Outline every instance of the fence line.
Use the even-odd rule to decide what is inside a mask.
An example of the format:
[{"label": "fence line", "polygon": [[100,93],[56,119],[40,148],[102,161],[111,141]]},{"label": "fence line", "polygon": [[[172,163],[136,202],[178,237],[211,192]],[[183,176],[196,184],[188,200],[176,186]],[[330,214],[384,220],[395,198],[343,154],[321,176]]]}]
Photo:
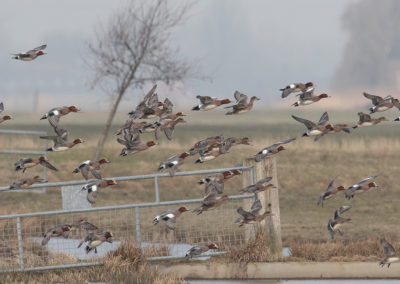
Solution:
[{"label": "fence line", "polygon": [[[104,231],[113,231],[115,238],[113,244],[104,243],[99,249],[103,255],[108,252],[113,250],[123,242],[135,242],[137,247],[141,248],[149,261],[156,261],[183,258],[186,251],[190,248],[191,244],[208,244],[216,241],[222,250],[201,255],[200,257],[219,255],[224,254],[227,247],[242,244],[245,240],[243,236],[245,229],[236,227],[233,223],[237,216],[236,210],[241,204],[242,200],[255,198],[253,194],[243,195],[232,195],[219,207],[197,216],[189,213],[182,214],[177,221],[177,229],[173,231],[167,231],[162,221],[158,226],[154,226],[151,221],[154,216],[166,210],[166,206],[175,205],[201,203],[203,198],[183,200],[160,201],[158,178],[170,177],[168,173],[158,173],[144,175],[115,177],[111,178],[120,181],[154,179],[155,197],[154,202],[64,210],[5,215],[0,216],[0,268],[0,272],[19,271],[35,271],[49,269],[56,269],[98,265],[103,263],[85,255],[84,251],[76,249],[76,244],[82,237],[83,230],[79,229],[71,232],[68,239],[56,238],[51,238],[46,247],[39,245],[43,233],[49,229],[61,224],[72,223],[82,217],[77,214],[83,214],[88,221],[93,223]],[[252,166],[237,167],[195,171],[179,172],[175,176],[207,175],[236,169],[249,172],[251,181],[254,181],[254,170]],[[47,183],[34,185],[30,188],[81,185],[95,180],[80,180],[74,181]],[[1,191],[9,190],[2,186]]]}]

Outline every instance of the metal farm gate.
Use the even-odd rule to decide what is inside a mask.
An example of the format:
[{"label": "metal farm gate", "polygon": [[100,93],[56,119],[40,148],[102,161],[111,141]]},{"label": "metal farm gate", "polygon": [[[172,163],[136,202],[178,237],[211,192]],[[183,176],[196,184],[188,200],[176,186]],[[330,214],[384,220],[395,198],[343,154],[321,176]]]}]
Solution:
[{"label": "metal farm gate", "polygon": [[[155,201],[150,203],[130,204],[125,205],[75,209],[10,215],[0,216],[0,271],[26,271],[85,266],[102,264],[102,258],[117,248],[120,244],[133,243],[141,249],[148,260],[159,260],[183,258],[186,252],[192,245],[216,243],[221,247],[218,251],[207,253],[206,256],[222,254],[229,247],[243,244],[246,240],[246,231],[249,226],[239,227],[233,224],[238,216],[235,210],[247,200],[248,205],[255,195],[233,195],[219,207],[197,216],[190,212],[183,214],[178,218],[175,231],[167,231],[164,224],[152,225],[152,218],[166,209],[175,209],[182,205],[192,209],[199,205],[202,199],[166,201],[160,201],[160,195],[158,179],[169,177],[168,173],[136,176],[114,177],[115,181],[154,179]],[[87,232],[83,230],[72,231],[68,238],[51,238],[46,246],[41,245],[43,234],[49,229],[61,224],[70,224],[83,218],[94,224],[99,228],[98,232],[110,231],[114,234],[113,243],[105,243],[100,246],[97,254],[92,253],[86,254],[84,247],[77,248],[78,243],[86,236]],[[235,169],[242,170],[247,184],[254,183],[254,166],[244,166],[240,167],[197,171],[177,172],[174,180],[182,176],[195,175],[205,175]],[[30,188],[55,187],[80,192],[82,185],[91,181],[81,180],[77,181],[36,184]],[[0,187],[0,191],[7,191],[9,187]]]}]

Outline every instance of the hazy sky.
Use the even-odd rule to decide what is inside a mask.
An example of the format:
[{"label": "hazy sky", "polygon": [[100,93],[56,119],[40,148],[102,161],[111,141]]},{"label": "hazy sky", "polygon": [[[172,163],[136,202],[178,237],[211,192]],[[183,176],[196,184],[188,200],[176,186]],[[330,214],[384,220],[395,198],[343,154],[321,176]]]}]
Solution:
[{"label": "hazy sky", "polygon": [[[203,0],[195,6],[187,23],[177,29],[174,35],[174,43],[180,47],[183,56],[190,58],[200,59],[200,69],[204,75],[212,77],[212,81],[187,80],[184,84],[186,101],[191,101],[196,94],[224,97],[232,97],[233,92],[237,89],[247,94],[261,96],[263,104],[274,104],[279,98],[278,89],[293,81],[314,81],[322,92],[328,89],[333,74],[340,61],[347,36],[341,28],[340,18],[350,1],[342,0],[330,1],[310,0],[306,1],[224,0]],[[29,109],[32,95],[36,90],[41,96],[41,107],[45,108],[52,105],[75,104],[88,108],[106,106],[107,96],[99,90],[91,91],[87,83],[90,75],[82,59],[86,51],[84,42],[91,39],[92,33],[100,21],[106,21],[112,12],[128,1],[92,0],[71,0],[65,1],[43,0],[1,0],[0,5],[0,85],[1,99],[11,106]],[[25,51],[47,42],[47,54],[32,62],[22,62],[10,59],[10,54]],[[131,92],[127,98],[126,108],[133,106],[135,93]]]}]

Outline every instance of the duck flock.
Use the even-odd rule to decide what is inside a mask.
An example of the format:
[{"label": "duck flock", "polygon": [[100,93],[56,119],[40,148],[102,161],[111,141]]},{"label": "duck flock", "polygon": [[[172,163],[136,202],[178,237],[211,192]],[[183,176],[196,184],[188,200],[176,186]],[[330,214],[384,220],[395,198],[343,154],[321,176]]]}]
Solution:
[{"label": "duck flock", "polygon": [[[183,118],[185,114],[181,112],[173,113],[173,103],[167,98],[161,102],[156,91],[157,86],[155,84],[133,111],[129,112],[127,121],[115,132],[117,142],[123,146],[119,156],[123,157],[141,152],[158,145],[157,140],[164,134],[168,140],[172,140],[175,127],[180,123],[186,122]],[[188,157],[198,156],[194,163],[204,163],[228,153],[233,146],[250,144],[249,138],[229,137],[218,135],[198,141],[189,150],[173,156],[159,164],[158,171],[167,170],[171,178]],[[84,218],[70,224],[62,224],[48,230],[44,235],[41,245],[46,245],[52,237],[62,237],[67,238],[73,229],[83,229],[89,232],[80,243],[78,247],[87,242],[86,253],[93,251],[97,254],[97,247],[104,242],[112,242],[113,234],[109,231],[98,233],[91,232],[99,229]],[[46,150],[53,152],[66,151],[85,141],[81,138],[69,139],[67,130],[60,126],[60,118],[80,110],[77,106],[54,107],[40,118],[47,119],[56,134],[52,136],[43,136],[39,138],[53,141],[53,146]],[[241,174],[240,170],[232,170],[204,177],[197,183],[205,185],[205,192],[201,205],[191,211],[198,215],[208,210],[219,206],[229,198],[224,193],[224,181]],[[90,175],[97,180],[82,187],[87,193],[87,202],[96,203],[99,189],[117,184],[114,179],[103,179],[100,169],[104,164],[110,163],[109,159],[103,158],[97,161],[87,160],[78,165],[72,172],[81,174],[87,181]],[[373,118],[371,114],[388,110],[394,107],[400,109],[399,100],[390,96],[384,97],[363,93],[364,97],[372,101],[373,106],[369,109],[370,113],[358,112],[359,120],[352,128],[376,125],[388,119],[384,117]],[[324,112],[318,122],[312,121],[292,115],[293,119],[303,124],[307,129],[302,137],[313,137],[316,142],[325,135],[341,132],[350,133],[351,128],[346,124],[330,124],[328,113]],[[323,207],[324,202],[343,190],[346,199],[351,199],[356,195],[378,186],[373,180],[380,175],[376,174],[363,179],[350,187],[334,186],[337,176],[329,183],[327,189],[321,195],[317,204]],[[310,105],[330,96],[324,93],[318,95],[314,94],[315,87],[311,81],[306,83],[293,83],[280,90],[283,99],[293,94],[298,100],[291,105],[297,107]],[[240,226],[261,221],[274,214],[271,210],[271,203],[261,212],[263,208],[259,199],[255,198],[248,212],[241,207],[237,209],[239,217],[234,223]],[[238,115],[250,111],[258,98],[254,96],[249,99],[245,94],[235,90],[234,97],[236,103],[224,107],[231,109],[225,115]],[[327,228],[332,240],[338,232],[342,236],[341,226],[352,221],[340,216],[353,207],[344,204],[334,212],[334,218],[328,221]],[[175,230],[177,221],[180,215],[190,210],[183,206],[175,210],[167,210],[154,217],[153,225],[163,221],[169,230]],[[192,108],[192,111],[208,111],[232,103],[229,98],[219,99],[208,96],[196,96],[200,103]],[[45,156],[37,158],[22,158],[15,163],[15,170],[24,172],[29,168],[40,165],[56,171],[56,167],[49,162]],[[286,149],[285,145],[297,139],[290,138],[275,143],[262,149],[254,155],[255,162],[259,162]],[[257,194],[268,189],[277,188],[270,182],[273,177],[267,177],[240,190],[240,193],[250,193]],[[382,238],[381,243],[386,258],[379,265],[389,267],[391,263],[400,261],[392,245]],[[31,61],[44,54],[45,44],[25,53],[14,54],[13,59]],[[27,188],[32,184],[46,181],[36,176],[14,182],[10,186],[10,190]],[[219,249],[215,242],[205,246],[194,246],[186,254],[187,259],[199,255],[211,249]],[[147,133],[154,133],[154,140],[143,142],[141,136]],[[9,114],[0,118],[0,123],[13,118]],[[148,122],[142,120],[157,118],[156,122]],[[4,112],[4,104],[0,103],[0,112]]]}]

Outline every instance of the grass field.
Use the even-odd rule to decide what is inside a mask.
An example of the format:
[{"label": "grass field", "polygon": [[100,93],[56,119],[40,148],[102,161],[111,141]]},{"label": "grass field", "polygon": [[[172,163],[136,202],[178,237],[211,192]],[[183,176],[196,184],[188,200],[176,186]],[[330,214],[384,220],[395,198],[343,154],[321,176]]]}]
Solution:
[{"label": "grass field", "polygon": [[[122,146],[117,143],[113,135],[109,136],[103,155],[113,162],[105,165],[102,172],[105,177],[154,173],[160,161],[189,149],[196,141],[212,135],[237,136],[247,136],[253,141],[251,146],[239,146],[232,148],[229,154],[204,164],[194,164],[195,158],[188,158],[179,170],[209,169],[239,165],[246,158],[252,156],[262,148],[280,140],[298,136],[296,141],[287,145],[287,150],[277,155],[277,163],[280,197],[282,232],[284,242],[291,242],[296,239],[305,240],[324,241],[330,239],[325,226],[339,205],[349,204],[354,207],[345,215],[353,219],[353,223],[343,228],[345,240],[357,240],[367,238],[376,238],[386,235],[395,238],[399,237],[398,227],[400,223],[398,206],[400,186],[397,179],[400,145],[399,125],[393,122],[385,122],[381,125],[354,130],[351,134],[341,133],[327,136],[316,142],[309,138],[299,138],[306,128],[291,118],[290,113],[312,120],[318,120],[323,111],[306,112],[302,111],[262,110],[254,111],[242,116],[226,116],[220,111],[190,114],[186,119],[189,123],[177,126],[173,141],[168,141],[164,136],[158,145],[142,153],[126,157],[118,157]],[[69,130],[71,138],[82,137],[87,142],[65,152],[49,154],[49,160],[60,170],[57,172],[48,171],[48,181],[59,181],[81,179],[81,176],[72,174],[72,170],[82,161],[92,158],[99,134],[107,114],[82,113],[71,114],[61,120],[61,125]],[[0,204],[0,214],[55,210],[61,209],[60,189],[51,187],[44,196],[40,194],[7,192],[1,193]],[[116,187],[102,191],[96,206],[134,203],[155,200],[151,180],[143,182],[122,182]],[[341,194],[326,202],[324,208],[316,207],[317,200],[331,179],[338,175],[337,185],[348,186],[376,173],[380,174],[376,181],[380,187],[348,201]],[[161,200],[175,200],[177,195],[181,199],[202,197],[204,189],[196,184],[198,177],[174,177],[160,180]],[[14,114],[14,120],[1,124],[1,129],[19,129],[52,131],[47,122],[39,120],[40,114],[21,114]],[[34,136],[0,134],[0,148],[9,149],[26,149],[37,150],[43,147],[43,141]],[[13,165],[22,155],[3,155],[0,162],[1,184],[7,185],[20,178],[40,173],[40,169],[29,169],[25,174],[13,172]],[[358,119],[356,110],[352,112],[329,111],[331,122],[354,124]],[[231,180],[226,183],[225,189],[228,194],[236,194],[242,183]],[[119,114],[114,122],[113,131],[126,119],[125,114]],[[392,121],[398,115],[393,110],[382,114]],[[152,134],[145,134],[142,140],[153,140]]]}]

